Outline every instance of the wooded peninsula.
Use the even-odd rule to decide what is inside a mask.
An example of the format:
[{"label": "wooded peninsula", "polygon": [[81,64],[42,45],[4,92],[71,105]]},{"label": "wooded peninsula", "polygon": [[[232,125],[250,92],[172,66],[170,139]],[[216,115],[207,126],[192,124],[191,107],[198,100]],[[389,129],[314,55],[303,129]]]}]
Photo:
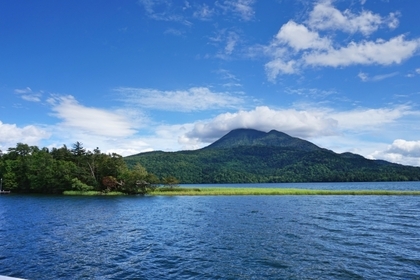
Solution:
[{"label": "wooded peninsula", "polygon": [[103,153],[97,148],[92,151],[86,150],[80,142],[73,144],[71,149],[64,145],[60,148],[40,148],[21,143],[3,153],[0,151],[0,177],[3,183],[3,189],[18,193],[37,193],[60,194],[64,192],[83,193],[92,192],[105,194],[114,193],[136,194],[157,193],[163,190],[173,190],[178,184],[263,183],[298,182],[352,182],[375,181],[420,181],[420,167],[405,166],[380,160],[369,160],[359,155],[348,153],[338,154],[326,149],[321,148],[307,141],[276,131],[264,132],[248,129],[238,129],[231,132],[205,148],[192,151],[166,152],[159,151],[143,153],[126,157],[114,153],[108,154]]}]

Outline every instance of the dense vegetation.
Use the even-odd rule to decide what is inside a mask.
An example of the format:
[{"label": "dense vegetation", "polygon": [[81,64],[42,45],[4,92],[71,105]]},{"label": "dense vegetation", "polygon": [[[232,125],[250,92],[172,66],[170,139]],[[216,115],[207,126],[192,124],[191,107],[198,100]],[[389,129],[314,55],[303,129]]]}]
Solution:
[{"label": "dense vegetation", "polygon": [[[159,183],[159,179],[152,174],[147,172],[145,168],[138,164],[128,168],[122,156],[115,154],[103,154],[98,148],[91,152],[84,149],[82,143],[76,142],[71,150],[66,147],[49,149],[45,148],[39,149],[38,147],[20,143],[14,148],[9,148],[6,153],[0,153],[0,177],[3,181],[3,188],[14,192],[37,193],[61,193],[65,191],[74,191],[84,192],[95,191],[103,193],[116,192],[133,194],[138,193],[144,193],[152,189],[155,183]],[[170,183],[176,182],[172,176],[165,180]]]},{"label": "dense vegetation", "polygon": [[383,161],[369,160],[361,156],[349,153],[337,154],[329,150],[320,148],[309,142],[275,131],[267,133],[246,129],[241,129],[233,131],[206,148],[193,151],[167,152],[148,152],[124,158],[130,167],[139,163],[148,170],[152,170],[156,176],[163,177],[172,175],[179,179],[181,183],[247,183],[280,182],[335,182],[376,181],[420,181],[420,167],[404,166]]},{"label": "dense vegetation", "polygon": [[234,196],[241,195],[365,195],[397,195],[401,196],[406,195],[420,195],[420,191],[411,191],[389,190],[336,190],[304,189],[282,188],[231,188],[227,187],[217,188],[205,187],[207,188],[174,188],[170,191],[159,188],[154,190],[149,193],[150,195],[167,196],[199,196],[236,195]]},{"label": "dense vegetation", "polygon": [[10,148],[4,153],[0,152],[0,176],[3,180],[3,188],[14,192],[37,193],[70,193],[74,194],[87,193],[113,193],[144,194],[156,190],[157,185],[165,185],[160,191],[174,191],[173,187],[180,183],[239,183],[306,182],[387,181],[420,181],[420,168],[395,164],[383,161],[369,160],[361,156],[349,153],[339,154],[320,148],[309,142],[275,131],[267,133],[246,129],[240,129],[231,132],[209,146],[200,150],[173,152],[148,152],[124,158],[117,154],[104,154],[97,147],[93,152],[84,150],[82,143],[76,142],[70,150],[66,147],[47,149],[20,143],[14,148]]}]

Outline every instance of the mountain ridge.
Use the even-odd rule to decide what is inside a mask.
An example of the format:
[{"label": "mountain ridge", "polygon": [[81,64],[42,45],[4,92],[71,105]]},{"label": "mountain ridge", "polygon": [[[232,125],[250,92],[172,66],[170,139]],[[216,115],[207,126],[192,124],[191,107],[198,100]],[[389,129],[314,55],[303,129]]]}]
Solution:
[{"label": "mountain ridge", "polygon": [[252,129],[237,129],[230,132],[206,147],[196,150],[169,152],[158,151],[142,153],[124,158],[129,167],[139,163],[145,167],[147,171],[152,173],[161,178],[173,176],[179,179],[181,183],[258,183],[281,182],[299,182],[392,181],[420,181],[420,167],[405,166],[381,160],[373,160],[367,159],[360,155],[347,152],[339,154],[327,149],[322,148],[308,141],[297,138],[275,130],[264,132]]},{"label": "mountain ridge", "polygon": [[285,133],[274,130],[268,131],[270,132],[265,132],[253,129],[245,129],[236,129],[231,131],[222,137],[218,140],[202,149],[225,148],[232,148],[242,146],[254,146],[258,145],[265,146],[269,146],[284,147],[293,148],[310,151],[321,149],[321,148],[312,143],[308,141],[293,137]]}]

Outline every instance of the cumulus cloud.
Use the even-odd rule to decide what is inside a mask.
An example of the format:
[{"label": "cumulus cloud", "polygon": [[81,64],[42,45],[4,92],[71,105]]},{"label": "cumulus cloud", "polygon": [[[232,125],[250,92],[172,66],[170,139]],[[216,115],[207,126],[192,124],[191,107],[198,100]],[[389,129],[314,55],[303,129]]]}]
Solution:
[{"label": "cumulus cloud", "polygon": [[345,133],[360,133],[368,131],[370,132],[390,124],[403,117],[412,113],[410,107],[405,106],[401,106],[393,108],[381,108],[375,109],[369,108],[344,111],[336,111],[330,108],[309,108],[301,110],[289,109],[273,109],[266,106],[259,106],[252,110],[248,111],[239,111],[235,113],[227,113],[221,114],[210,120],[197,122],[182,136],[182,140],[186,143],[190,141],[194,143],[210,143],[216,140],[233,129],[244,128],[250,128],[268,132],[273,129],[284,132],[296,137],[307,138],[318,138],[336,136]]},{"label": "cumulus cloud", "polygon": [[109,110],[87,107],[80,104],[77,101],[73,96],[60,96],[56,95],[47,100],[52,106],[53,115],[62,120],[61,126],[68,127],[76,131],[80,131],[92,135],[96,135],[108,137],[113,137],[117,138],[126,137],[134,134],[135,130],[133,126],[123,113],[114,112]]},{"label": "cumulus cloud", "polygon": [[13,124],[6,124],[0,121],[0,149],[4,150],[8,148],[13,147],[19,142],[31,145],[37,145],[42,139],[46,139],[50,137],[50,133],[46,130],[36,126],[30,125],[22,127],[18,127],[17,125]]},{"label": "cumulus cloud", "polygon": [[382,65],[399,64],[404,60],[412,56],[420,46],[420,40],[406,41],[404,35],[400,35],[387,41],[380,39],[373,41],[363,41],[359,43],[352,42],[346,46],[335,49],[331,48],[324,52],[310,52],[303,54],[303,60],[305,64],[316,66],[329,66],[334,67],[354,65],[368,65],[375,64]]},{"label": "cumulus cloud", "polygon": [[298,24],[293,21],[289,21],[289,22],[282,26],[276,37],[278,44],[282,45],[284,44],[289,46],[296,51],[311,49],[321,50],[330,48],[332,43],[330,39],[326,38],[321,38],[317,32],[311,31],[305,26],[301,24]]},{"label": "cumulus cloud", "polygon": [[407,165],[420,166],[420,141],[410,141],[402,139],[397,139],[384,150],[380,151],[376,151],[370,155],[374,158],[378,158],[386,160],[393,162]]},{"label": "cumulus cloud", "polygon": [[241,128],[251,128],[263,131],[269,131],[274,129],[297,136],[304,137],[309,137],[320,134],[326,135],[330,135],[334,134],[338,123],[332,119],[320,114],[316,112],[298,111],[293,109],[279,110],[274,110],[265,106],[261,106],[249,111],[240,111],[236,113],[224,113],[207,122],[200,122],[195,124],[192,130],[185,134],[185,137],[194,139],[198,138],[203,142],[211,142],[228,132],[234,129]]},{"label": "cumulus cloud", "polygon": [[[399,35],[387,40],[381,38],[371,39],[353,40],[348,43],[344,40],[336,39],[341,35],[338,31],[352,34],[359,33],[364,37],[370,36],[381,27],[396,28],[398,24],[397,12],[384,17],[364,10],[357,15],[349,10],[341,11],[334,7],[331,0],[317,2],[306,21],[299,23],[291,20],[282,26],[268,46],[262,47],[264,54],[271,58],[265,65],[268,78],[272,81],[282,74],[296,74],[309,67],[344,67],[354,65],[384,65],[399,64],[413,56],[420,48],[420,39],[407,39],[405,35]],[[254,48],[254,51],[260,51],[262,48]]]},{"label": "cumulus cloud", "polygon": [[129,100],[130,103],[138,105],[144,108],[150,108],[169,111],[190,112],[195,111],[225,108],[236,108],[245,102],[242,98],[234,96],[228,93],[220,92],[212,92],[209,88],[203,87],[194,87],[186,90],[170,91],[163,91],[155,89],[135,88],[126,88],[125,87],[114,89],[118,92],[121,93],[124,98]]},{"label": "cumulus cloud", "polygon": [[392,144],[389,148],[388,147],[387,153],[391,153],[400,154],[404,156],[415,157],[416,157],[420,158],[420,141],[409,141],[401,139],[396,139]]},{"label": "cumulus cloud", "polygon": [[339,30],[350,33],[354,33],[359,32],[366,36],[376,31],[381,25],[385,25],[391,28],[395,28],[398,24],[397,14],[392,13],[387,17],[383,17],[370,11],[362,10],[361,14],[354,14],[348,9],[342,12],[332,5],[333,0],[325,0],[317,3],[310,13],[307,23],[312,29],[319,30]]}]

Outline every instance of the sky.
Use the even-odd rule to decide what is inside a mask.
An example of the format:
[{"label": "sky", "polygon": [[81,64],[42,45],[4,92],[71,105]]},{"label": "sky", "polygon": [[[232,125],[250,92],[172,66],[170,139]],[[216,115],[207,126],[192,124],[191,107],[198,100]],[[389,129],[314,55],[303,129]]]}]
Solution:
[{"label": "sky", "polygon": [[338,153],[347,152],[357,153],[371,159],[382,159],[401,164],[420,166],[420,20],[418,15],[420,1],[397,0],[236,0],[199,1],[171,0],[92,0],[88,1],[14,0],[0,2],[0,149],[4,152],[18,143],[51,148],[70,147],[78,141],[89,151],[98,147],[104,153],[117,153],[124,156],[155,150],[169,151],[190,150],[205,147],[235,128],[249,128],[265,131],[276,130],[307,140]]}]

